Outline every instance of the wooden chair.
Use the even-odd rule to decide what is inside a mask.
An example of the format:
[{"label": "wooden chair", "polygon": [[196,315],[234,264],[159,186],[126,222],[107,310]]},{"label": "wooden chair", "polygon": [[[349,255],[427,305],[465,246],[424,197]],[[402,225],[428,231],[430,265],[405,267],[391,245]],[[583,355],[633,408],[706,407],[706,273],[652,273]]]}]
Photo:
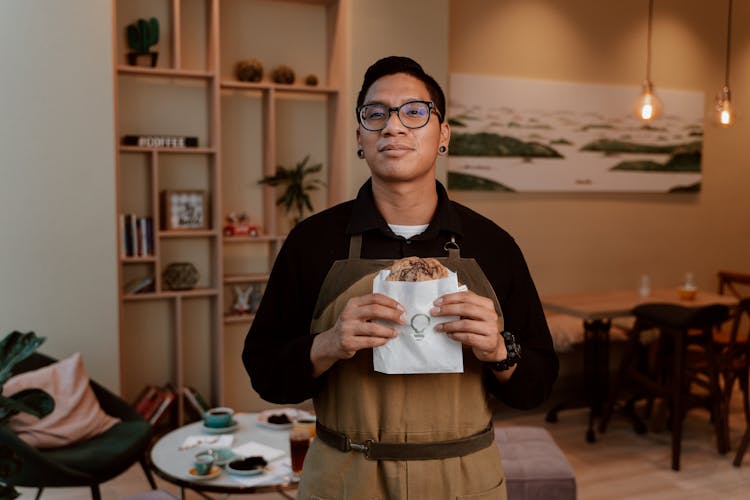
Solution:
[{"label": "wooden chair", "polygon": [[728,337],[720,339],[717,343],[720,349],[722,375],[724,380],[724,403],[728,411],[734,384],[736,380],[741,390],[743,399],[743,406],[747,429],[744,436],[740,442],[734,461],[734,466],[740,466],[750,441],[750,400],[749,396],[750,390],[750,342],[748,338],[750,334],[750,296],[741,300],[735,312]]},{"label": "wooden chair", "polygon": [[[718,452],[724,455],[729,449],[726,412],[723,405],[723,395],[720,384],[718,358],[712,339],[713,330],[727,320],[730,310],[724,305],[715,305],[693,308],[672,304],[649,303],[638,306],[632,310],[637,322],[629,335],[628,345],[618,370],[608,403],[605,407],[599,427],[600,432],[605,432],[615,406],[628,381],[637,390],[631,401],[641,398],[662,397],[668,402],[671,416],[672,454],[672,468],[679,471],[683,420],[688,410],[698,406],[707,408],[710,412],[716,435]],[[659,339],[653,344],[652,363],[644,363],[644,349],[641,343],[641,332],[653,328],[659,329]],[[705,395],[692,392],[691,388],[696,382],[708,389]]]}]

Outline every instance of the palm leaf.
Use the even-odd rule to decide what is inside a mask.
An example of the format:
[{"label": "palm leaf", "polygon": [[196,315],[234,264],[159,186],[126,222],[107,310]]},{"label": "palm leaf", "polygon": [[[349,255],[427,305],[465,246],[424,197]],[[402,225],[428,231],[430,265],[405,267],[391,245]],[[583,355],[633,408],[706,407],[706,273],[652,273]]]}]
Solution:
[{"label": "palm leaf", "polygon": [[323,169],[322,163],[307,165],[311,156],[307,155],[292,168],[288,168],[278,165],[275,174],[270,176],[265,176],[257,183],[277,187],[286,185],[284,192],[276,198],[276,204],[283,207],[288,214],[293,213],[293,218],[295,223],[302,219],[306,208],[310,211],[315,211],[308,193],[325,184],[321,179],[306,179],[310,175],[318,173]]}]

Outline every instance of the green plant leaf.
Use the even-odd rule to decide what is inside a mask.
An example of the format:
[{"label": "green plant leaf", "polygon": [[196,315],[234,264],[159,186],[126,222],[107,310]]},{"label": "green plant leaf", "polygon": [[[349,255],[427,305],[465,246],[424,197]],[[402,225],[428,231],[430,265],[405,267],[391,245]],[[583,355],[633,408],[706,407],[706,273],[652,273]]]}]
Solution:
[{"label": "green plant leaf", "polygon": [[295,224],[302,219],[306,208],[310,211],[314,211],[311,200],[307,193],[316,189],[325,183],[319,179],[305,179],[308,175],[320,172],[323,167],[322,163],[307,166],[310,157],[308,154],[291,169],[279,165],[274,175],[263,177],[258,183],[275,187],[286,185],[286,189],[276,200],[276,204],[283,207],[288,214],[293,213],[293,219]]},{"label": "green plant leaf", "polygon": [[17,331],[13,331],[0,341],[0,388],[10,377],[14,366],[19,362],[31,355],[46,339],[45,337],[37,337],[34,332],[21,333]]},{"label": "green plant leaf", "polygon": [[0,395],[0,423],[2,423],[14,415],[21,412],[26,413],[42,418],[49,414],[54,410],[55,404],[53,398],[47,393],[41,389],[31,388],[16,393],[8,397]]}]

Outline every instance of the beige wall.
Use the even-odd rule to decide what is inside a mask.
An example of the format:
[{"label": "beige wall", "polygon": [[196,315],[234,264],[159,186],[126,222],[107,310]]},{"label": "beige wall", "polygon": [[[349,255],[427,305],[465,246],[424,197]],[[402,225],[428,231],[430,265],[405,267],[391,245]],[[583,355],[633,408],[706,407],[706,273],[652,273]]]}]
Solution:
[{"label": "beige wall", "polygon": [[0,235],[0,337],[13,330],[32,331],[48,339],[42,350],[60,358],[80,350],[91,376],[114,390],[119,388],[114,211],[114,181],[111,22],[109,2],[98,0],[69,0],[61,3],[42,0],[5,0],[0,3],[0,31],[5,42],[0,45]]},{"label": "beige wall", "polygon": [[[715,289],[717,269],[750,270],[750,196],[746,195],[750,177],[750,158],[744,147],[750,132],[750,31],[745,20],[750,19],[750,2],[735,2],[730,83],[735,103],[746,115],[733,129],[721,129],[706,122],[703,153],[703,185],[700,194],[659,195],[627,194],[512,194],[452,193],[453,198],[483,213],[511,232],[523,249],[540,292],[546,293],[628,287],[636,287],[641,273],[651,274],[652,286],[676,286],[686,271],[693,271],[700,287]],[[645,76],[647,1],[533,0],[453,0],[450,4],[449,71],[499,76],[638,86]],[[706,113],[710,112],[715,95],[723,83],[727,3],[696,0],[663,0],[654,3],[652,80],[657,87],[705,92]]]},{"label": "beige wall", "polygon": [[[448,80],[448,43],[449,23],[448,14],[450,1],[446,0],[381,0],[377,1],[365,0],[352,0],[352,8],[350,84],[351,122],[350,163],[353,167],[349,173],[350,197],[355,196],[360,186],[369,176],[369,171],[364,161],[357,159],[355,133],[356,125],[354,107],[366,69],[379,58],[392,55],[412,57],[446,89]],[[444,165],[438,164],[438,177],[444,178]]]}]

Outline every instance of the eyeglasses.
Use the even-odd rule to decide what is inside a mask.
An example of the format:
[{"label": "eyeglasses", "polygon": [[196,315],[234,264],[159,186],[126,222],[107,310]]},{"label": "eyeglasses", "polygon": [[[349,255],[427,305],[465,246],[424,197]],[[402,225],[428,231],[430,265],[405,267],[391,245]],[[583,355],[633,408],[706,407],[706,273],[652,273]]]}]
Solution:
[{"label": "eyeglasses", "polygon": [[390,107],[381,103],[376,103],[363,105],[357,108],[357,113],[359,122],[366,130],[373,131],[379,131],[385,128],[392,112],[396,112],[401,123],[407,128],[414,129],[424,127],[428,122],[433,111],[440,117],[440,113],[434,108],[434,103],[429,101],[409,101],[397,107]]}]

